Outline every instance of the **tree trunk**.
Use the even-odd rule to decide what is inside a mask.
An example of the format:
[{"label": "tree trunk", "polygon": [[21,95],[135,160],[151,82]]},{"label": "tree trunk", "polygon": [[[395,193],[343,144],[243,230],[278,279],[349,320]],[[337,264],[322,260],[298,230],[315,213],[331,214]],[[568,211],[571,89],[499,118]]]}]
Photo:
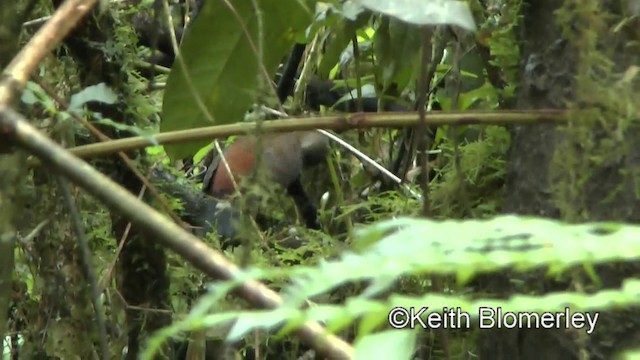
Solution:
[{"label": "tree trunk", "polygon": [[[566,108],[575,109],[569,127],[542,126],[513,128],[504,209],[505,213],[550,217],[572,222],[612,220],[635,223],[640,217],[640,205],[636,193],[637,170],[640,166],[640,151],[633,144],[639,133],[631,124],[638,114],[628,111],[630,99],[637,98],[638,84],[625,86],[616,83],[614,74],[623,72],[640,58],[636,47],[629,47],[629,32],[612,30],[622,19],[624,9],[619,2],[590,0],[578,1],[536,0],[525,4],[523,17],[521,77],[517,94],[517,107],[521,109]],[[549,330],[492,330],[482,335],[480,359],[570,359],[574,358],[607,359],[640,339],[640,310],[628,310],[624,312],[607,311],[601,314],[594,335],[586,335],[584,330],[565,329]],[[585,288],[597,290],[579,268],[567,283],[558,283],[539,275],[531,278],[533,288],[572,291]],[[624,278],[638,273],[638,265],[630,263],[595,267],[603,287],[618,287]],[[506,294],[513,291],[502,280],[500,288],[491,289]],[[595,55],[603,55],[614,63],[610,68]]]}]

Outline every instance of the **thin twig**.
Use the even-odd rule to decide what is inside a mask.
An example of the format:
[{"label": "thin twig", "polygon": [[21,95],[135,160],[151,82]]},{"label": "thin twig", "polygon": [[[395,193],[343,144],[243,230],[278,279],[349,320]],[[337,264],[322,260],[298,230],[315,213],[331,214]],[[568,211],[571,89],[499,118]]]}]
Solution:
[{"label": "thin twig", "polygon": [[[113,271],[122,251],[127,240],[132,226],[131,222],[128,222],[118,242],[118,246],[112,261],[107,270],[100,281],[100,285],[102,289],[106,288],[111,278]],[[142,186],[139,192],[138,197],[139,200],[143,200],[142,199],[146,190],[146,186]]]},{"label": "thin twig", "polygon": [[45,16],[39,18],[26,21],[22,24],[22,27],[25,27],[38,26],[47,21],[51,19],[51,16]]},{"label": "thin twig", "polygon": [[399,185],[405,190],[413,197],[421,201],[423,197],[412,189],[398,177],[390,171],[383,166],[372,159],[347,142],[335,135],[325,130],[318,130],[318,132],[326,136],[330,139],[336,142],[343,147],[353,154],[362,161],[372,166]]},{"label": "thin twig", "polygon": [[[362,95],[362,82],[360,72],[360,53],[358,44],[358,40],[356,32],[354,31],[352,36],[352,40],[351,42],[353,51],[354,61],[355,78],[356,82],[357,103],[357,107],[358,111],[363,112]],[[348,93],[351,94],[351,92]]]},{"label": "thin twig", "polygon": [[[468,202],[466,190],[466,184],[462,170],[460,148],[458,131],[459,127],[451,126],[448,129],[448,135],[453,146],[454,167],[457,180],[459,201],[464,207],[464,212],[466,213],[469,205]],[[453,74],[452,79],[453,96],[451,106],[451,110],[458,110],[462,84],[461,79],[461,71],[460,64],[464,55],[460,56],[462,51],[460,41],[455,41],[454,59],[452,68]]]}]

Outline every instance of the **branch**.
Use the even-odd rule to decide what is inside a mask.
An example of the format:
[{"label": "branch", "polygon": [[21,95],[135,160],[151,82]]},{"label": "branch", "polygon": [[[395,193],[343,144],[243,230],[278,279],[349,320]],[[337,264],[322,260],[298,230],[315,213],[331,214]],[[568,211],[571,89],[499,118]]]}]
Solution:
[{"label": "branch", "polygon": [[[52,167],[113,209],[120,212],[163,245],[174,251],[194,266],[212,278],[229,281],[242,276],[242,270],[194,236],[188,233],[148,205],[140,201],[136,197],[83,161],[74,156],[38,131],[19,114],[8,107],[0,105],[0,129],[3,130],[5,141],[10,140],[44,160]],[[345,359],[353,358],[353,348],[337,336],[330,334],[316,322],[308,321],[295,331],[301,340],[327,357]],[[249,280],[242,283],[235,289],[236,293],[255,307],[272,309],[282,305],[283,301],[279,295],[258,281]]]},{"label": "branch", "polygon": [[30,75],[36,68],[45,56],[52,51],[86,14],[93,7],[97,0],[67,0],[59,7],[47,23],[39,30],[9,64],[2,74],[7,77],[0,82],[0,105],[7,105],[12,103],[26,85]]},{"label": "branch", "polygon": [[[163,209],[176,223],[181,224],[181,219],[177,216],[168,203],[159,193],[157,189],[137,167],[133,160],[124,152],[116,152],[127,168],[140,180],[143,185],[147,187],[154,200],[158,202]],[[112,139],[102,132],[96,127],[88,121],[76,113],[72,112],[70,114],[72,118],[82,126],[84,126],[98,141],[103,142],[113,141]],[[68,109],[70,105],[61,98],[42,81],[36,78],[36,81],[41,88],[60,106]]]},{"label": "branch", "polygon": [[[378,127],[393,127],[397,128],[417,125],[419,120],[418,114],[411,112],[362,113],[319,117],[292,118],[281,120],[272,120],[261,124],[264,133],[296,131],[318,129],[326,129],[340,132],[352,129],[360,129]],[[431,112],[426,120],[426,125],[513,125],[547,123],[565,124],[567,120],[566,112],[561,110],[540,110],[518,111],[508,111],[476,112]],[[156,135],[153,139],[159,144],[164,145],[181,143],[198,140],[208,140],[249,133],[256,129],[256,123],[252,122],[205,127],[161,133]],[[81,146],[68,149],[73,155],[84,159],[107,155],[121,151],[129,151],[155,145],[146,137],[130,137],[117,140]]]}]

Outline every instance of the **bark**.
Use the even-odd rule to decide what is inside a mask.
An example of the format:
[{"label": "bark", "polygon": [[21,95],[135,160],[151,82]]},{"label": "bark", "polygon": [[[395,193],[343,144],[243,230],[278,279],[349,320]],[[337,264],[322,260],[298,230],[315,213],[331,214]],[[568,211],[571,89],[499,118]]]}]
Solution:
[{"label": "bark", "polygon": [[[555,218],[571,221],[593,221],[612,220],[635,223],[640,219],[640,204],[635,193],[633,173],[640,165],[640,153],[635,146],[628,146],[639,134],[638,129],[629,127],[619,145],[624,151],[616,151],[599,163],[589,167],[576,169],[577,175],[588,179],[575,196],[567,196],[557,190],[558,181],[566,181],[566,173],[557,171],[558,152],[568,151],[587,157],[589,153],[582,154],[580,149],[589,147],[576,139],[566,139],[577,133],[552,126],[513,127],[504,212]],[[555,23],[554,11],[564,5],[562,1],[550,0],[529,1],[524,14],[522,32],[522,57],[521,78],[517,95],[517,107],[521,109],[564,108],[568,103],[585,100],[577,82],[580,62],[585,60],[579,49],[583,44],[564,37],[561,26]],[[589,359],[608,359],[640,337],[639,310],[630,309],[625,311],[608,311],[601,314],[595,333],[589,337],[576,330],[496,330],[483,333],[481,342],[480,359],[578,359],[589,353]],[[600,46],[604,54],[610,54],[615,64],[614,70],[619,71],[634,63],[632,54],[621,45],[627,40],[610,33],[601,33]],[[604,287],[618,287],[624,278],[637,273],[638,264],[623,264],[600,266],[596,269]],[[530,277],[532,287],[549,291],[575,291],[573,282],[564,283],[544,278],[544,272]],[[588,128],[585,138],[600,146],[612,138],[605,125]],[[492,278],[489,283],[493,291],[506,295],[515,292],[505,280],[506,276]],[[601,1],[602,10],[609,10],[614,17],[606,21],[611,24],[621,20],[620,11],[612,2]],[[584,109],[610,106],[605,99],[596,99],[580,107]],[[615,123],[611,113],[603,112],[607,123]],[[577,163],[585,163],[586,158],[578,158]],[[586,126],[577,119],[576,126]]]}]

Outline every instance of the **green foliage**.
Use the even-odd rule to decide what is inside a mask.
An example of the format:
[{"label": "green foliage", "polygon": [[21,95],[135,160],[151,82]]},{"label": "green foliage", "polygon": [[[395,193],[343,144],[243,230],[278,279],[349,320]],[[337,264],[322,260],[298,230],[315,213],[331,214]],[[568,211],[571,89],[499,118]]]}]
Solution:
[{"label": "green foliage", "polygon": [[[196,300],[207,279],[174,255],[168,256],[172,309],[180,320],[149,341],[148,356],[168,337],[188,330],[205,329],[225,333],[221,325],[231,325],[230,339],[240,339],[255,329],[266,329],[283,337],[307,318],[325,322],[331,331],[357,330],[354,344],[358,358],[410,358],[418,333],[410,331],[389,330],[384,326],[389,310],[395,306],[458,307],[473,314],[482,306],[517,311],[554,311],[571,305],[573,310],[598,310],[637,305],[640,282],[627,280],[621,288],[585,294],[569,291],[540,296],[525,283],[522,288],[526,295],[515,294],[503,300],[465,288],[477,275],[508,270],[514,274],[543,268],[552,276],[580,268],[592,275],[595,264],[638,260],[637,227],[614,224],[569,225],[542,219],[500,217],[489,220],[453,221],[416,220],[402,217],[419,213],[421,203],[396,190],[378,193],[364,167],[350,157],[335,155],[340,160],[331,200],[341,207],[339,216],[327,208],[323,217],[347,227],[321,233],[297,229],[297,235],[285,234],[291,228],[260,234],[243,222],[243,247],[225,252],[234,262],[251,265],[236,282],[211,284],[209,294]],[[330,2],[259,0],[256,12],[251,1],[233,1],[234,13],[223,0],[209,1],[183,41],[181,52],[187,75],[176,61],[164,94],[162,132],[211,125],[203,111],[210,112],[216,125],[240,121],[266,84],[261,64],[270,78],[294,41],[310,40],[318,33],[323,53],[318,63],[318,73],[325,78],[337,69],[341,71],[340,86],[356,87],[355,77],[360,77],[361,93],[371,94],[395,84],[403,101],[411,97],[419,65],[421,29],[404,22],[471,24],[464,10],[438,9],[436,18],[415,10],[416,4],[428,6],[426,1],[365,1],[366,11],[350,2]],[[579,76],[579,99],[607,104],[604,112],[576,112],[574,117],[587,119],[590,126],[604,118],[618,120],[603,126],[610,137],[594,145],[590,127],[574,127],[570,133],[572,140],[558,157],[560,178],[554,194],[568,218],[578,218],[584,186],[591,166],[605,164],[608,158],[626,155],[630,145],[621,141],[637,113],[631,84],[622,82],[608,88],[598,81],[601,73],[611,72],[611,66],[592,41],[603,24],[587,22],[596,12],[574,12],[562,7],[557,16],[567,24],[567,34],[584,48]],[[442,152],[433,163],[436,175],[430,184],[429,198],[435,218],[485,218],[500,212],[504,191],[505,159],[510,140],[505,127],[456,126],[439,128],[434,147]],[[129,93],[121,97],[136,125],[81,110],[89,100],[112,104],[115,95],[101,84],[81,89],[74,87],[74,70],[65,82],[65,96],[71,95],[71,109],[60,109],[42,89],[30,82],[22,101],[45,112],[43,127],[50,126],[49,115],[72,129],[71,134],[86,136],[86,130],[67,120],[72,110],[98,123],[148,136],[148,120],[157,118],[161,93],[148,93],[147,82],[130,69],[141,50],[131,51],[137,40],[129,27],[120,22],[114,39],[98,45],[109,60],[122,61],[129,76]],[[508,83],[505,90],[496,89],[487,80],[485,65],[475,51],[457,60],[451,46],[443,64],[437,65],[437,76],[449,79],[458,61],[461,87],[437,91],[437,100],[448,111],[457,97],[457,110],[498,108],[499,100],[511,96],[517,82],[520,56],[515,30],[520,20],[521,0],[506,0],[500,11],[492,14],[478,27],[487,31],[486,44]],[[88,202],[81,213],[101,271],[112,265],[116,242],[112,237],[108,212]],[[246,278],[267,280],[272,288],[280,289],[286,304],[274,310],[243,310],[241,301],[226,299],[232,287]],[[392,137],[397,131],[366,133],[383,145],[357,144],[384,162],[386,153],[398,148]],[[250,187],[275,219],[294,219],[266,191]],[[17,270],[31,293],[36,275],[29,272],[27,255],[18,254]],[[173,159],[191,154],[205,142],[166,147]],[[266,245],[297,237],[308,241],[294,251],[278,244],[273,251]],[[65,339],[70,324],[60,323],[51,338],[71,347],[74,340]],[[450,280],[443,295],[430,282],[434,274]],[[146,149],[157,160],[166,161],[163,146]],[[220,241],[213,234],[206,240],[213,248],[220,248]],[[354,56],[352,39],[358,38],[359,59]],[[315,301],[308,309],[298,309],[308,299]],[[57,79],[59,74],[48,69],[42,73]],[[182,205],[174,199],[167,199],[175,210]],[[207,147],[196,154],[196,161],[204,156]],[[326,184],[313,189],[324,194]],[[312,2],[318,5],[312,21]],[[589,280],[598,285],[599,279],[593,275]],[[580,158],[577,149],[589,154]],[[185,186],[193,186],[180,176]],[[371,225],[365,224],[397,217]]]},{"label": "green foliage", "polygon": [[507,84],[506,93],[506,97],[513,95],[514,89],[519,79],[520,63],[520,45],[517,31],[520,25],[522,19],[521,12],[523,4],[522,0],[505,0],[501,6],[500,11],[491,14],[483,25],[480,31],[486,30],[490,35],[487,39],[487,44],[493,57],[491,62],[503,71]]},{"label": "green foliage", "polygon": [[[71,119],[72,115],[81,116],[86,116],[95,123],[105,125],[120,130],[125,130],[137,135],[144,137],[152,144],[156,144],[154,133],[151,129],[142,127],[138,125],[129,125],[125,123],[102,117],[102,114],[86,110],[85,106],[91,102],[106,104],[110,105],[115,104],[118,99],[116,94],[107,86],[103,83],[87,87],[72,95],[67,109],[60,110],[52,98],[38,85],[30,81],[22,95],[21,100],[24,104],[42,107],[44,111],[57,119],[56,128],[69,133],[68,139],[73,139],[73,132],[88,134],[87,129],[79,123]],[[146,108],[153,108],[147,102]],[[132,101],[137,98],[132,97]]]},{"label": "green foliage", "polygon": [[[439,148],[443,150],[442,158],[445,165],[437,169],[437,174],[431,185],[431,197],[435,214],[440,217],[462,217],[467,216],[480,217],[496,214],[500,208],[504,191],[504,178],[506,174],[506,167],[505,156],[510,144],[509,134],[506,129],[496,126],[489,126],[481,129],[474,126],[458,128],[456,134],[468,134],[473,136],[474,132],[481,134],[477,140],[459,145],[459,170],[456,166],[456,155],[450,141],[443,141]],[[444,134],[447,129],[441,129]]]},{"label": "green foliage", "polygon": [[[239,121],[256,98],[258,81],[268,74],[270,82],[278,64],[290,49],[294,35],[308,25],[311,14],[304,1],[284,2],[277,0],[261,0],[256,2],[258,8],[254,9],[252,1],[234,1],[231,10],[224,1],[210,1],[206,3],[183,41],[181,48],[182,61],[178,58],[168,79],[163,104],[163,120],[160,131],[180,130],[210,125],[213,120],[216,124],[225,124]],[[179,159],[192,154],[208,142],[167,146],[167,152],[172,159]],[[235,66],[240,59],[243,66]]]},{"label": "green foliage", "polygon": [[[567,105],[571,112],[570,125],[563,129],[563,140],[556,150],[550,176],[553,180],[553,193],[555,205],[559,208],[564,218],[573,221],[582,221],[591,218],[590,210],[597,202],[608,203],[626,196],[625,189],[633,187],[636,200],[640,194],[637,186],[640,174],[635,171],[623,171],[616,175],[620,179],[614,183],[604,183],[594,184],[594,174],[611,171],[612,159],[625,159],[633,157],[633,145],[636,141],[638,117],[637,104],[638,100],[637,85],[630,81],[620,81],[624,74],[613,66],[618,49],[610,45],[611,40],[607,30],[613,18],[602,9],[603,5],[596,1],[567,1],[555,14],[565,36],[573,42],[578,50],[575,78],[576,82],[575,101]],[[587,189],[595,187],[606,188],[608,192],[597,198],[589,197]],[[627,218],[628,214],[618,214],[615,208],[608,215],[617,218]]]},{"label": "green foliage", "polygon": [[356,354],[355,359],[372,359],[376,358],[395,359],[411,359],[414,351],[414,345],[416,341],[418,333],[416,331],[404,330],[390,330],[370,335],[362,338],[355,342],[354,347]]},{"label": "green foliage", "polygon": [[[505,311],[564,311],[568,305],[572,311],[590,311],[615,308],[637,304],[640,291],[640,280],[627,280],[621,288],[589,294],[560,292],[543,296],[515,295],[505,300],[474,298],[460,294],[442,295],[430,293],[409,296],[389,291],[396,282],[403,278],[423,274],[455,274],[460,286],[478,274],[509,268],[523,271],[548,266],[555,272],[580,264],[595,264],[604,262],[637,260],[640,256],[639,227],[611,223],[572,225],[545,219],[508,216],[502,216],[490,220],[442,221],[402,218],[380,222],[358,232],[356,241],[367,243],[357,252],[345,252],[336,260],[323,261],[316,266],[281,269],[247,269],[238,281],[216,283],[183,320],[161,332],[151,342],[146,354],[147,359],[164,339],[179,332],[234,323],[227,339],[236,340],[254,329],[277,329],[286,324],[281,334],[288,332],[306,320],[323,321],[335,332],[357,322],[358,331],[356,344],[357,356],[362,358],[371,351],[365,344],[379,343],[378,351],[396,351],[408,359],[412,352],[402,353],[415,345],[413,332],[380,331],[391,309],[398,306],[407,307],[429,306],[428,314],[444,308],[458,308],[471,314],[477,314],[481,307],[501,308]],[[285,303],[276,309],[226,312],[216,311],[218,304],[240,279],[271,279],[283,276],[289,278],[281,292]],[[307,299],[313,299],[354,281],[368,284],[363,292],[347,299],[343,304],[317,303],[305,309],[300,309]]]},{"label": "green foliage", "polygon": [[622,354],[620,358],[626,360],[636,360],[640,359],[640,349],[636,349],[628,351],[627,351]]},{"label": "green foliage", "polygon": [[356,31],[366,25],[370,20],[371,14],[367,12],[361,12],[355,18],[351,19],[342,15],[336,7],[323,8],[322,18],[325,19],[321,22],[316,21],[312,27],[314,28],[321,24],[332,25],[330,35],[330,39],[318,66],[318,75],[324,78],[328,78],[332,69],[336,66],[336,64],[341,62],[341,56],[343,52],[349,45]]},{"label": "green foliage", "polygon": [[421,48],[421,29],[416,27],[392,18],[383,18],[375,34],[375,41],[374,45],[376,54],[376,58],[382,70],[382,79],[385,89],[395,83],[398,87],[402,89],[409,85],[409,81],[415,74],[413,73],[419,69],[418,64],[419,56]]},{"label": "green foliage", "polygon": [[383,0],[363,0],[359,3],[364,7],[415,25],[456,25],[471,31],[475,30],[476,26],[467,3],[463,1],[448,1],[444,2],[413,0],[398,0],[391,2]]},{"label": "green foliage", "polygon": [[36,84],[32,82],[28,82],[26,87],[22,95],[21,100],[24,104],[33,106],[38,105],[43,107],[45,111],[51,114],[55,114],[57,110],[56,106],[52,99],[47,95],[41,87]]}]

